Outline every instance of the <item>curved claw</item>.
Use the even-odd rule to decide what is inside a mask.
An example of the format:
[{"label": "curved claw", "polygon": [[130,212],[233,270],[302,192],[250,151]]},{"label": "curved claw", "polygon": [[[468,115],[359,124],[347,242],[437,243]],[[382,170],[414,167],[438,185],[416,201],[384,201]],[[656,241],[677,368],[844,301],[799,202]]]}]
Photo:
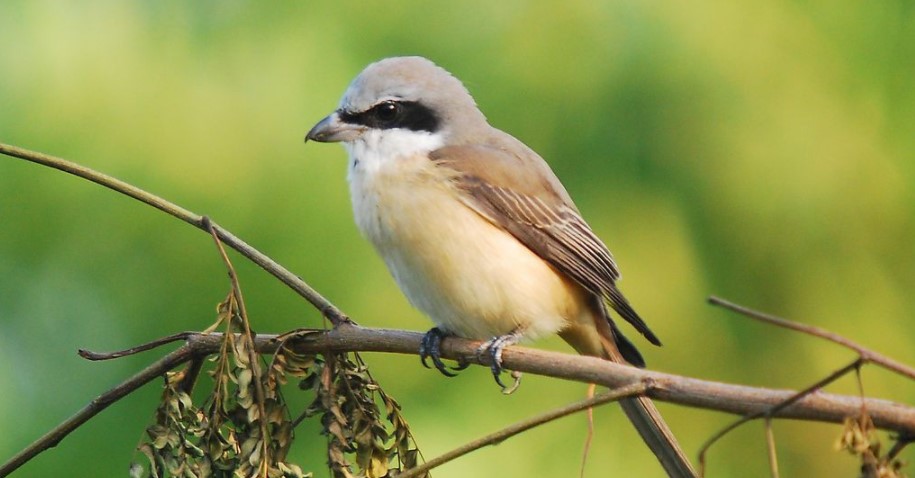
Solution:
[{"label": "curved claw", "polygon": [[510,375],[513,379],[513,383],[511,386],[502,388],[502,393],[506,395],[510,395],[519,388],[521,383],[522,373],[518,371],[511,371]]},{"label": "curved claw", "polygon": [[[443,339],[450,334],[436,327],[434,327],[425,334],[422,340],[419,353],[423,367],[430,368],[427,359],[431,358],[433,366],[442,374],[449,377],[455,377],[456,374],[448,370],[448,367],[441,361],[441,344]],[[466,363],[460,368],[454,370],[460,370],[467,367]]]},{"label": "curved claw", "polygon": [[510,394],[519,386],[520,379],[520,375],[511,374],[515,379],[513,386],[506,386],[501,379],[502,365],[502,352],[505,347],[515,344],[521,339],[520,331],[516,331],[509,334],[495,337],[481,345],[477,350],[478,357],[484,353],[488,354],[490,358],[490,369],[493,375],[495,382],[502,388],[503,393]]},{"label": "curved claw", "polygon": [[495,380],[498,385],[504,389],[506,386],[501,380],[500,376],[503,369],[502,364],[502,351],[504,347],[500,342],[500,337],[493,340],[487,351],[490,356],[491,360],[490,368]]},{"label": "curved claw", "polygon": [[456,365],[450,368],[455,371],[461,371],[467,369],[471,364],[471,363],[463,359],[458,359]]}]

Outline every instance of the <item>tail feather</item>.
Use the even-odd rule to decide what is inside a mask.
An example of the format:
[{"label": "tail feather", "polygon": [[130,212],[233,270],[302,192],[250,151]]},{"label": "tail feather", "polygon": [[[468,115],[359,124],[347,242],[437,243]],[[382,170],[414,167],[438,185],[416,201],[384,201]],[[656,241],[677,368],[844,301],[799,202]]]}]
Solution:
[{"label": "tail feather", "polygon": [[632,307],[627,300],[615,285],[610,284],[605,290],[605,293],[611,306],[622,318],[628,322],[650,342],[655,345],[661,346],[661,342],[644,321]]},{"label": "tail feather", "polygon": [[624,412],[635,427],[646,444],[650,448],[671,478],[696,478],[697,474],[682,450],[671,431],[652,402],[648,397],[624,398],[619,402]]},{"label": "tail feather", "polygon": [[[631,342],[623,335],[612,321],[608,321],[613,335],[613,341],[614,345],[625,361],[634,366],[640,368],[644,368],[646,364],[641,354],[632,342]],[[605,343],[605,349],[607,346]]]},{"label": "tail feather", "polygon": [[[643,440],[655,455],[669,476],[673,478],[696,478],[697,474],[669,428],[650,398],[642,396],[622,399],[619,402],[624,412]],[[633,344],[621,334],[609,316],[601,300],[599,298],[592,302],[596,313],[595,324],[603,346],[602,357],[617,363],[633,365],[639,367],[644,367],[645,363],[641,355]]]}]

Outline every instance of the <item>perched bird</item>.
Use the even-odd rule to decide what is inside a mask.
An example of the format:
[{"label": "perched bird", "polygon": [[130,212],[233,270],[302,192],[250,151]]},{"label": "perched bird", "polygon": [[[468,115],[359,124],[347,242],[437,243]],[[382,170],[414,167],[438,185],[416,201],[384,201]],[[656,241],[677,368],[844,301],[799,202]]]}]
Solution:
[{"label": "perched bird", "polygon": [[[337,109],[307,132],[306,141],[342,142],[349,155],[348,179],[355,220],[362,234],[372,243],[408,300],[437,324],[425,336],[421,353],[424,364],[429,357],[441,372],[451,375],[440,359],[440,342],[449,335],[488,341],[484,349],[491,355],[492,371],[500,385],[501,349],[516,342],[557,333],[579,353],[644,367],[644,361],[634,345],[625,338],[610,317],[606,304],[656,346],[661,343],[615,285],[621,274],[610,252],[582,217],[563,185],[540,156],[513,136],[491,126],[464,85],[444,69],[421,57],[392,57],[369,65],[350,84]],[[626,412],[672,476],[695,476],[650,400],[643,397],[621,401]]]}]

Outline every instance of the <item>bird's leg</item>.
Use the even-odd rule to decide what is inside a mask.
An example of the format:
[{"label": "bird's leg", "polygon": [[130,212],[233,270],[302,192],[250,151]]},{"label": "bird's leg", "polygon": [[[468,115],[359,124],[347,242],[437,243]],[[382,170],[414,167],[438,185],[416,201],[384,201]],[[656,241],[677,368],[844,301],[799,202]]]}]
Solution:
[{"label": "bird's leg", "polygon": [[505,347],[518,343],[523,338],[523,331],[519,328],[510,333],[495,337],[481,345],[477,350],[478,357],[484,353],[488,354],[491,360],[490,367],[494,378],[496,382],[502,389],[503,393],[509,394],[516,390],[520,384],[521,373],[512,371],[512,376],[515,382],[510,386],[506,386],[502,381],[500,377],[502,370],[502,352]]},{"label": "bird's leg", "polygon": [[[448,367],[441,361],[441,343],[444,338],[452,335],[454,335],[437,327],[434,327],[425,334],[422,340],[419,352],[423,366],[430,368],[426,359],[431,358],[434,367],[444,375],[450,377],[456,376],[456,374],[448,370]],[[468,363],[460,360],[457,367],[453,367],[452,370],[460,371],[468,367]]]}]

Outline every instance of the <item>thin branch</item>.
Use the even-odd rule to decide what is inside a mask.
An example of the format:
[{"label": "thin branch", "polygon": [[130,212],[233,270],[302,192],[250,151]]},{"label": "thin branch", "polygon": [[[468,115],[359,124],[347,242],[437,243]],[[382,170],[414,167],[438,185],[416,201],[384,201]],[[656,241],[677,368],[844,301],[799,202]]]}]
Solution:
[{"label": "thin branch", "polygon": [[[0,154],[22,159],[56,169],[93,182],[128,196],[162,211],[202,230],[207,231],[203,217],[155,195],[115,178],[60,158],[6,144],[0,143]],[[307,300],[336,326],[350,321],[340,310],[304,281],[270,258],[219,226],[214,226],[214,231],[224,243],[261,267]]]},{"label": "thin branch", "polygon": [[115,359],[139,353],[157,348],[164,345],[178,341],[186,340],[189,336],[197,332],[182,332],[164,337],[133,347],[119,351],[104,353],[95,352],[85,349],[79,349],[78,354],[83,358],[93,361],[99,361]]},{"label": "thin branch", "polygon": [[[652,383],[647,395],[653,398],[694,407],[718,410],[745,416],[760,416],[838,422],[865,406],[876,427],[897,431],[901,437],[915,437],[915,409],[887,401],[822,393],[812,387],[800,393],[725,384],[637,369],[599,359],[510,347],[503,354],[504,365],[512,370],[604,385],[615,389],[635,383]],[[337,308],[299,278],[227,231],[215,225],[208,226],[206,219],[159,197],[111,177],[59,158],[0,143],[0,153],[48,166],[91,181],[143,202],[203,230],[209,229],[220,240],[260,266],[305,298],[335,325],[331,332],[311,334],[297,341],[296,348],[299,352],[322,353],[328,351],[377,351],[416,354],[422,335],[405,332],[357,327]],[[168,370],[192,358],[217,352],[222,335],[195,335],[188,335],[186,344],[98,398],[0,467],[1,478],[43,450],[52,447],[73,430],[115,401]],[[826,330],[799,324],[758,312],[712,297],[711,302],[754,318],[833,341],[858,352],[861,363],[872,362],[915,380],[915,370]],[[486,357],[477,357],[478,342],[449,338],[444,344],[443,357],[488,365]],[[274,337],[259,336],[254,339],[259,353],[273,353],[278,344]],[[172,338],[158,341],[125,352],[134,353],[161,345]],[[86,353],[89,358],[104,358],[105,354]]]},{"label": "thin branch", "polygon": [[[863,363],[863,359],[859,358],[848,365],[834,372],[810,386],[787,397],[782,401],[772,406],[747,415],[726,426],[707,440],[701,447],[699,452],[700,476],[705,476],[706,464],[706,455],[711,446],[727,434],[745,423],[764,417],[768,419],[778,416],[780,412],[814,393],[853,370],[858,370]],[[846,416],[857,416],[857,409],[854,413]],[[859,397],[858,406],[862,403]]]},{"label": "thin branch", "polygon": [[[587,425],[586,436],[582,452],[582,457],[580,467],[579,478],[584,478],[587,461],[589,456],[593,438],[594,436],[594,419],[593,408],[589,408],[586,415],[587,421]],[[588,384],[587,393],[587,398],[590,399],[595,397],[596,385],[592,383]]]},{"label": "thin branch", "polygon": [[498,444],[513,436],[535,427],[580,411],[627,397],[644,395],[651,387],[641,382],[636,382],[595,396],[545,413],[516,423],[456,448],[422,464],[397,475],[398,478],[411,478],[420,476],[432,469],[485,446]]},{"label": "thin branch", "polygon": [[896,439],[895,443],[891,449],[887,454],[887,458],[891,460],[897,459],[898,454],[902,452],[904,448],[915,441],[915,435],[910,435],[900,434]]},{"label": "thin branch", "polygon": [[765,418],[765,431],[768,455],[768,459],[770,470],[771,478],[779,478],[779,472],[776,446],[771,418]]},{"label": "thin branch", "polygon": [[[262,456],[265,457],[269,456],[269,435],[265,404],[266,400],[262,376],[262,369],[259,362],[260,358],[254,347],[254,337],[252,333],[250,323],[239,280],[235,269],[231,262],[215,229],[216,225],[205,215],[202,219],[205,229],[211,234],[220,256],[225,264],[232,288],[232,293],[235,297],[245,336],[250,346],[245,347],[248,354],[248,359],[254,379],[255,398],[258,411],[261,436]],[[263,460],[259,476],[267,478],[267,461]],[[228,323],[232,320],[230,316]]]},{"label": "thin branch", "polygon": [[[587,383],[595,383],[615,390],[634,383],[652,383],[646,394],[655,399],[687,406],[744,415],[770,411],[774,407],[791,399],[797,392],[720,383],[630,367],[597,358],[511,346],[505,349],[502,359],[506,368],[523,372]],[[259,335],[254,338],[257,352],[271,355],[284,342],[297,353],[312,354],[352,351],[395,353],[417,355],[423,334],[397,330],[367,328],[346,324],[327,331],[318,330],[293,336]],[[53,446],[68,434],[108,406],[145,383],[191,358],[217,353],[223,342],[222,334],[189,334],[186,344],[111,390],[106,392],[74,416],[58,426],[0,467],[0,478],[7,475],[41,451]],[[804,396],[789,406],[778,409],[771,417],[840,423],[848,416],[857,416],[862,405],[862,397],[830,394],[817,391]],[[915,408],[881,399],[864,399],[868,412],[876,427],[897,432],[902,437],[915,437]],[[481,342],[449,337],[442,344],[443,358],[459,360],[488,366],[488,356],[475,353]]]},{"label": "thin branch", "polygon": [[710,304],[722,307],[748,317],[781,327],[800,332],[827,340],[852,350],[859,354],[865,361],[874,363],[891,371],[915,380],[915,369],[874,351],[840,335],[825,329],[792,321],[745,307],[712,295],[708,300]]},{"label": "thin branch", "polygon": [[[859,415],[862,397],[814,391],[792,401],[799,393],[795,391],[737,385],[698,379],[621,365],[592,357],[513,346],[504,350],[503,361],[506,368],[527,373],[599,385],[614,389],[636,382],[648,382],[653,385],[646,394],[654,399],[696,408],[715,410],[742,416],[769,411],[772,418],[799,419],[843,424],[845,417]],[[417,355],[422,333],[345,325],[329,331],[317,331],[286,341],[289,347],[299,353],[310,354],[351,351],[395,353]],[[878,428],[915,436],[915,407],[879,399],[864,399],[869,414]],[[488,365],[488,357],[475,354],[481,342],[449,337],[442,344],[443,357],[451,360],[461,359],[473,364]],[[190,336],[189,341],[197,350],[216,353],[221,339],[220,334]],[[260,353],[273,353],[279,344],[277,336],[260,335],[255,339]],[[790,405],[772,409],[789,401]]]},{"label": "thin branch", "polygon": [[206,358],[203,356],[194,356],[189,361],[188,365],[183,371],[183,377],[178,385],[177,389],[189,395],[192,393],[198,377],[203,368],[204,362]]},{"label": "thin branch", "polygon": [[0,466],[0,477],[5,477],[38,454],[57,445],[63,438],[93,417],[114,403],[135,390],[177,366],[191,359],[197,354],[194,345],[188,344],[168,354],[128,379],[94,399],[82,409],[66,420],[55,427]]}]

